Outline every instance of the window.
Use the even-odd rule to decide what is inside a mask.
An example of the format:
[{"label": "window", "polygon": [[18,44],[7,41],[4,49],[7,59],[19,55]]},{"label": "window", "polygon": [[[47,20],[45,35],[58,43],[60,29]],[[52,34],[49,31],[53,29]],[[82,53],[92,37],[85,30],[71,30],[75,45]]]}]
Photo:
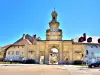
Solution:
[{"label": "window", "polygon": [[98,46],[96,44],[96,48],[98,48]]},{"label": "window", "polygon": [[14,51],[12,51],[12,56],[14,53]]},{"label": "window", "polygon": [[28,51],[31,55],[34,51],[30,51],[32,50]]},{"label": "window", "polygon": [[75,51],[75,53],[81,53],[81,51]]},{"label": "window", "polygon": [[10,51],[8,51],[8,56],[10,53]]},{"label": "window", "polygon": [[16,51],[16,55],[19,55],[19,51]]},{"label": "window", "polygon": [[90,54],[89,53],[87,49],[86,51],[86,55]]}]

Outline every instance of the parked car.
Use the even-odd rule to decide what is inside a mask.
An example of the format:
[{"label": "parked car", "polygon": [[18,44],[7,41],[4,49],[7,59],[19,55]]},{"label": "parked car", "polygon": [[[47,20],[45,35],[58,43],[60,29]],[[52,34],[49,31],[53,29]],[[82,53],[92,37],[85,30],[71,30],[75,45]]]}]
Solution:
[{"label": "parked car", "polygon": [[100,61],[97,61],[97,62],[89,64],[88,65],[89,69],[90,68],[100,67]]}]

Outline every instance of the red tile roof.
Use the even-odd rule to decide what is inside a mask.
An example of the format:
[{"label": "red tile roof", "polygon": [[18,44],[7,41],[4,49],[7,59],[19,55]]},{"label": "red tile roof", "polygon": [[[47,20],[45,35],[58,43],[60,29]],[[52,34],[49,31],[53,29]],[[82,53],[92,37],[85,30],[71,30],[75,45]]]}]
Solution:
[{"label": "red tile roof", "polygon": [[[25,35],[24,33],[23,37],[20,38],[19,40],[16,41],[15,43],[12,44],[10,44],[3,47],[4,49],[8,49],[9,47],[11,47],[11,46],[22,46],[22,45],[26,45],[27,44],[27,45],[31,45],[33,42],[34,39],[33,37],[27,34]],[[40,37],[36,38],[37,41],[39,41],[40,40]],[[24,38],[23,37],[24,37]]]},{"label": "red tile roof", "polygon": [[6,49],[10,46],[12,45],[10,44],[2,47],[2,48]]},{"label": "red tile roof", "polygon": [[24,39],[20,40],[20,41],[13,44],[14,45],[23,45],[27,44],[28,45],[33,44],[27,39]]}]

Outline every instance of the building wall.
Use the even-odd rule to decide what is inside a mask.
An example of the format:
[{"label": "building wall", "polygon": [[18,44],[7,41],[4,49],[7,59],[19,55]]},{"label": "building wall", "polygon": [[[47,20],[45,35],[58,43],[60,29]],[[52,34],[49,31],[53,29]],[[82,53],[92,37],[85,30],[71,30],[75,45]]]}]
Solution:
[{"label": "building wall", "polygon": [[[44,56],[44,63],[48,63],[49,61],[49,55],[50,51],[52,48],[56,48],[58,51],[58,60],[59,64],[61,62],[66,62],[64,63],[69,62],[71,62],[75,60],[81,60],[81,57],[83,53],[85,56],[85,48],[83,44],[74,44],[76,43],[73,44],[71,40],[67,40],[69,41],[39,41],[35,44],[37,45],[32,45],[18,46],[13,46],[8,49],[6,53],[6,57],[11,56],[17,56],[16,53],[16,51],[19,51],[19,55],[25,57],[27,59],[31,59],[36,60],[39,64],[40,60],[40,57],[43,56]],[[11,53],[14,52],[14,54]],[[10,50],[10,55],[9,53]],[[80,53],[75,53],[78,52]]]},{"label": "building wall", "polygon": [[4,57],[4,49],[2,48],[0,48],[0,61],[2,61]]},{"label": "building wall", "polygon": [[26,54],[25,50],[26,52],[26,47],[24,46],[13,46],[9,48],[8,49],[6,53],[6,57],[10,57],[19,56],[26,57],[26,56],[25,52]]},{"label": "building wall", "polygon": [[[30,45],[28,46],[28,58],[32,56],[33,58],[32,59],[36,60],[38,63],[40,59],[40,56],[44,56],[45,54],[45,42],[42,42],[40,41],[35,44],[37,45]],[[29,51],[33,51],[33,53],[30,53]]]},{"label": "building wall", "polygon": [[63,52],[63,61],[66,62],[66,60],[69,62],[73,61],[72,60],[72,41],[63,41],[63,50],[62,48]]},{"label": "building wall", "polygon": [[86,53],[85,45],[83,44],[79,44],[75,43],[77,44],[73,44],[73,52],[72,50],[73,54],[72,57],[73,55],[73,60],[83,60],[82,57],[82,53],[85,57]]},{"label": "building wall", "polygon": [[[96,52],[100,52],[100,45],[86,45],[86,50],[88,50],[88,55],[86,55],[90,58],[92,58],[94,56],[95,58],[96,55],[95,54]],[[100,58],[100,53],[98,55]]]},{"label": "building wall", "polygon": [[46,38],[48,40],[62,40],[62,32],[57,32],[59,31],[54,32],[50,31],[45,34],[47,35]]}]

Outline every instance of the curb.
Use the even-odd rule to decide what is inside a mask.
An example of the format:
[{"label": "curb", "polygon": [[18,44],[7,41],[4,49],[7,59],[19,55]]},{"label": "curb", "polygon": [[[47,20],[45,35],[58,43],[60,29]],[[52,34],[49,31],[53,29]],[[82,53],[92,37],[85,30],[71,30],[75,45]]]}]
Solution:
[{"label": "curb", "polygon": [[41,65],[39,64],[0,64],[0,66],[30,66],[37,65]]}]

